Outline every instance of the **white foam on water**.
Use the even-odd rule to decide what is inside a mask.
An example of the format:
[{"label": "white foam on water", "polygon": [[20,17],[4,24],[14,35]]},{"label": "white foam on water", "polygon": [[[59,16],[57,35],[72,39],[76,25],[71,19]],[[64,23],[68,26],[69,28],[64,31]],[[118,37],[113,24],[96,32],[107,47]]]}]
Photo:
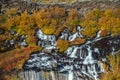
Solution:
[{"label": "white foam on water", "polygon": [[94,62],[94,61],[92,57],[92,49],[91,51],[90,47],[89,45],[87,49],[88,51],[88,55],[83,62],[83,64],[93,64]]},{"label": "white foam on water", "polygon": [[[48,68],[52,69],[52,67],[53,65],[58,63],[56,59],[52,58],[55,57],[61,58],[60,59],[60,66],[62,66],[58,72],[60,72],[59,74],[66,72],[68,72],[67,73],[63,75],[68,75],[66,76],[57,76],[57,79],[56,78],[55,72],[50,72],[50,79],[46,79],[48,80],[64,80],[75,80],[75,79],[76,76],[78,77],[77,79],[83,80],[87,80],[86,76],[94,80],[99,80],[98,77],[99,77],[99,73],[101,73],[105,72],[105,71],[102,65],[99,61],[100,60],[94,59],[94,58],[92,54],[95,52],[99,54],[101,54],[100,51],[100,49],[96,47],[95,48],[91,47],[91,43],[94,43],[101,39],[102,39],[100,35],[101,31],[99,31],[94,39],[90,41],[90,40],[85,43],[84,45],[76,46],[76,45],[69,47],[64,53],[68,56],[64,57],[53,56],[54,53],[53,53],[50,55],[47,54],[43,52],[39,52],[41,53],[31,55],[32,58],[31,58],[27,61],[26,66],[30,68],[35,67],[44,67],[45,69]],[[56,49],[56,37],[53,35],[48,35],[44,34],[41,30],[37,30],[39,31],[36,34],[37,38],[43,40],[42,45],[44,48],[49,50]],[[41,76],[45,73],[39,72],[26,71],[24,74],[24,76],[25,76],[23,80],[43,80],[45,79]],[[78,32],[75,33],[71,35],[70,34],[69,41],[72,41],[76,39],[77,38],[79,38],[83,37],[81,33],[80,34],[81,28],[78,27]],[[67,39],[68,35],[63,35],[59,38]],[[115,52],[115,48],[113,46],[112,51]],[[102,58],[102,61],[106,61],[106,59],[104,58]],[[49,41],[50,44],[47,44],[45,43]],[[68,58],[73,59],[71,62]],[[79,77],[82,77],[86,78],[84,79],[83,79]],[[114,42],[115,43],[113,44],[117,44],[117,42]],[[113,42],[111,42],[109,43],[113,43]],[[41,44],[40,42],[39,44]],[[79,48],[79,52],[78,50]],[[91,49],[92,48],[94,49]],[[79,61],[76,61],[77,60]],[[74,70],[75,69],[77,70]]]},{"label": "white foam on water", "polygon": [[74,80],[74,78],[73,71],[69,71],[68,76],[68,80]]}]

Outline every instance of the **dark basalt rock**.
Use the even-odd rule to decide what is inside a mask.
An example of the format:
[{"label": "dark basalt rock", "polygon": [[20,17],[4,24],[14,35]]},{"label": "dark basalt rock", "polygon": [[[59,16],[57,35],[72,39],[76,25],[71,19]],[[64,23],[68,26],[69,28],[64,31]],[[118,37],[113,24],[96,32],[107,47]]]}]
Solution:
[{"label": "dark basalt rock", "polygon": [[[16,31],[10,30],[9,33],[9,37],[12,39],[8,39],[7,40],[7,36],[6,39],[5,39],[1,41],[0,42],[0,52],[4,52],[15,49],[16,44],[18,46],[19,45],[21,47],[27,47],[28,45],[27,41],[26,43],[27,35],[23,34],[22,35],[17,33]],[[0,34],[4,35],[5,31],[4,29],[0,29]],[[17,39],[14,38],[15,36],[16,38]]]},{"label": "dark basalt rock", "polygon": [[[107,55],[115,53],[115,52],[120,50],[120,38],[119,34],[118,36],[111,37],[113,36],[100,37],[101,30],[100,32],[99,30],[95,38],[91,39],[90,39],[85,43],[81,45],[76,45],[68,47],[68,49],[63,53],[58,53],[54,50],[56,49],[56,43],[52,44],[51,45],[52,41],[56,42],[56,37],[53,35],[48,35],[44,34],[40,29],[36,32],[36,35],[38,39],[38,41],[41,41],[45,43],[48,41],[51,41],[49,45],[49,46],[45,44],[41,44],[43,45],[41,46],[45,48],[43,50],[38,52],[33,52],[35,53],[31,54],[30,58],[25,62],[24,67],[23,65],[24,70],[33,70],[38,71],[36,70],[48,71],[52,71],[57,72],[55,71],[62,73],[68,73],[68,74],[73,76],[73,70],[78,77],[83,77],[83,76],[91,78],[95,80],[99,77],[99,74],[104,72],[104,70],[101,64],[99,63],[104,63],[110,67],[111,67],[109,63],[106,58]],[[68,30],[66,34],[65,32],[67,31],[65,29],[62,33],[62,34],[63,35],[58,37],[66,40],[67,39],[70,41],[75,39],[78,37],[82,37],[77,35],[78,33],[82,35],[80,32],[81,29],[78,25],[77,30],[79,30],[79,31],[68,36],[69,32]],[[54,46],[55,48],[50,48]],[[73,80],[72,78],[71,80]]]},{"label": "dark basalt rock", "polygon": [[5,33],[5,29],[0,28],[0,35]]},{"label": "dark basalt rock", "polygon": [[[56,53],[53,49],[53,52],[48,54],[44,52],[34,52],[30,57],[25,63],[23,67],[25,71],[26,70],[32,70],[53,71],[57,71],[61,73],[69,73],[69,71],[76,71],[76,73],[78,76],[79,77],[86,76],[95,80],[99,77],[98,75],[104,71],[102,67],[99,62],[104,63],[110,67],[110,65],[106,58],[106,55],[112,54],[120,50],[120,35],[112,37],[113,36],[104,37],[96,39],[96,38],[91,40],[88,44],[86,41],[86,43],[82,45],[78,45],[72,46],[67,49],[67,51],[62,54]],[[90,70],[94,69],[93,70],[93,71]],[[42,51],[44,51],[43,49]],[[64,54],[66,55],[63,55]]]}]

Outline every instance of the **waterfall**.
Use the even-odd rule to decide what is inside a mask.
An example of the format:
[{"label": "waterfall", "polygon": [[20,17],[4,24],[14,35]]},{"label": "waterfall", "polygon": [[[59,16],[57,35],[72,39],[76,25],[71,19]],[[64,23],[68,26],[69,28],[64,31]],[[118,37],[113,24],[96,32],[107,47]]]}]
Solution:
[{"label": "waterfall", "polygon": [[74,80],[73,77],[74,79],[73,74],[73,73],[74,72],[70,71],[69,71],[68,75],[69,73],[68,80]]},{"label": "waterfall", "polygon": [[56,45],[56,39],[55,35],[47,35],[43,33],[41,29],[39,29],[37,30],[35,35],[38,40],[37,43],[37,45],[45,48],[47,47],[51,47],[52,48],[53,46],[53,49]]},{"label": "waterfall", "polygon": [[[42,46],[44,46],[44,49],[40,51],[35,52],[30,55],[30,57],[25,63],[23,67],[25,71],[19,73],[21,79],[22,77],[22,80],[88,80],[90,79],[95,80],[99,80],[99,74],[104,73],[105,71],[102,65],[102,63],[107,63],[106,65],[110,64],[107,62],[106,55],[109,55],[110,53],[114,53],[120,50],[120,36],[113,36],[115,37],[110,36],[104,37],[100,37],[100,33],[101,31],[98,32],[97,36],[93,39],[86,42],[85,44],[81,45],[75,45],[68,47],[68,48],[65,52],[61,53],[55,51],[56,49],[56,43],[55,36],[51,35],[46,35],[38,31],[37,35],[40,37],[37,37],[43,39],[43,40],[38,44],[43,43]],[[61,38],[66,37],[63,34]],[[74,38],[78,37],[75,34]],[[49,50],[49,53],[46,52],[46,50]],[[41,37],[40,35],[42,35],[42,38]],[[79,27],[78,30],[80,30]],[[67,38],[63,38],[65,39]],[[50,44],[49,42],[50,40]]]},{"label": "waterfall", "polygon": [[[83,64],[93,64],[94,62],[94,60],[92,58],[92,52],[89,45],[88,47],[87,45],[88,49],[87,47],[88,53],[88,55],[83,62]],[[83,54],[85,53],[80,53]]]}]

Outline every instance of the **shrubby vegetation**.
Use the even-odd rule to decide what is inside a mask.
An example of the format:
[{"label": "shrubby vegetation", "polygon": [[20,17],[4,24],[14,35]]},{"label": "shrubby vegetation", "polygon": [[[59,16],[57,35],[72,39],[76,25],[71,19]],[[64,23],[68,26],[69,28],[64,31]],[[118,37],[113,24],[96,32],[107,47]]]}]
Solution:
[{"label": "shrubby vegetation", "polygon": [[[5,28],[3,29],[9,30],[11,29],[17,31],[18,33],[27,34],[29,35],[29,40],[28,38],[29,43],[35,40],[30,40],[35,38],[32,37],[34,37],[35,29],[40,28],[44,31],[45,34],[55,34],[57,37],[61,31],[65,28],[67,27],[71,32],[75,32],[76,25],[80,25],[85,29],[82,33],[86,36],[91,38],[95,36],[97,31],[100,30],[102,30],[108,33],[104,33],[104,34],[111,33],[111,35],[116,35],[120,33],[119,30],[120,32],[120,10],[119,8],[113,9],[108,9],[104,11],[97,9],[95,9],[91,11],[82,17],[81,18],[81,14],[79,14],[77,10],[73,9],[71,9],[68,11],[67,12],[64,8],[56,7],[51,7],[47,9],[42,9],[38,11],[34,11],[31,15],[26,12],[28,11],[25,11],[22,13],[18,15],[16,9],[8,9],[4,15],[0,15],[0,28]],[[0,35],[1,37],[0,36],[1,40],[3,37],[3,40],[5,36]]]},{"label": "shrubby vegetation", "polygon": [[[35,32],[36,29],[41,28],[45,34],[55,34],[57,37],[64,28],[68,28],[71,32],[75,32],[76,31],[76,27],[77,25],[81,25],[84,29],[82,32],[82,33],[85,37],[86,38],[91,38],[95,37],[97,31],[102,30],[101,36],[112,35],[112,36],[120,34],[120,8],[103,10],[95,9],[94,9],[83,16],[84,15],[79,14],[79,12],[78,11],[74,9],[69,9],[71,10],[67,11],[63,8],[57,7],[51,7],[47,9],[42,9],[38,11],[34,11],[33,14],[28,14],[27,11],[22,12],[24,13],[19,14],[17,13],[17,9],[10,9],[6,10],[6,13],[2,15],[0,15],[0,29],[4,29],[5,31],[5,33],[4,34],[0,34],[0,40],[1,42],[7,38],[8,39],[12,38],[8,35],[8,31],[11,30],[13,30],[19,33],[20,34],[28,34],[28,38],[27,41],[29,44],[29,46],[27,50],[25,51],[29,51],[29,54],[31,53],[31,48],[29,49],[30,46],[32,46],[36,47],[36,40],[34,36]],[[2,68],[6,70],[7,71],[9,71],[15,68],[20,69],[22,68],[23,62],[28,58],[28,54],[27,57],[25,56],[27,52],[21,52],[16,50],[11,53],[0,54],[0,55],[3,60],[0,60],[0,68]],[[60,40],[60,38],[57,42],[57,46],[60,50],[60,52],[61,52],[65,51],[68,47],[74,44],[82,44],[87,40],[83,39],[83,41],[81,38],[81,42],[78,38],[76,41],[70,43],[69,41],[65,40]],[[104,75],[109,77],[110,74],[112,79],[116,76],[120,77],[119,73],[118,71],[120,70],[118,66],[120,66],[120,65],[113,65],[114,63],[115,62],[111,62],[112,66],[114,67],[115,66],[115,70],[112,72],[108,72],[108,74]],[[113,57],[113,56],[109,58],[110,60],[111,61],[118,61],[120,58],[116,56],[117,57]],[[13,55],[15,56],[13,59]],[[116,63],[119,64],[120,62]],[[16,53],[19,52],[19,54]],[[10,55],[9,56],[9,57],[6,56]],[[114,75],[111,74],[114,73]],[[77,41],[79,40],[80,42]],[[22,53],[24,54],[21,54]]]},{"label": "shrubby vegetation", "polygon": [[[91,38],[95,36],[97,31],[99,30],[103,30],[104,32],[103,34],[105,35],[109,33],[113,34],[111,35],[116,35],[120,33],[119,30],[120,32],[120,10],[119,8],[113,9],[108,9],[104,11],[97,9],[95,9],[86,14],[84,17],[81,17],[81,13],[80,15],[77,10],[73,9],[71,9],[68,11],[67,12],[64,8],[56,7],[51,7],[47,9],[43,9],[38,11],[34,11],[33,14],[29,15],[26,10],[20,15],[21,14],[17,14],[17,10],[15,9],[8,9],[4,15],[0,15],[0,28],[4,28],[5,30],[9,30],[11,29],[16,31],[19,33],[23,34],[27,34],[29,35],[28,42],[32,44],[35,41],[34,38],[35,29],[40,28],[44,31],[45,34],[55,34],[57,37],[61,31],[66,27],[72,32],[75,32],[76,25],[80,25],[85,29],[82,33],[86,36]],[[4,33],[5,36],[1,35],[0,34],[0,39],[3,40],[6,36],[8,39],[7,33]]]},{"label": "shrubby vegetation", "polygon": [[[100,80],[119,80],[120,78],[120,73],[119,75],[120,71],[120,52],[116,53],[118,54],[107,56],[107,57],[110,62],[111,66],[112,66],[112,70],[110,70],[112,71],[108,70],[107,74],[103,74],[102,77],[102,79]],[[105,67],[106,69],[107,71],[107,67]]]},{"label": "shrubby vegetation", "polygon": [[48,3],[57,3],[60,2],[58,3],[63,2],[70,3],[74,1],[77,1],[75,0],[33,0],[31,1],[35,2]]},{"label": "shrubby vegetation", "polygon": [[0,70],[1,68],[4,69],[6,71],[11,72],[9,71],[13,70],[17,69],[22,70],[22,67],[26,59],[27,60],[29,57],[30,53],[33,53],[31,52],[39,50],[42,48],[38,47],[28,47],[26,48],[21,49],[17,49],[10,51],[3,53],[5,54],[0,53],[0,59],[1,57],[0,62]]}]

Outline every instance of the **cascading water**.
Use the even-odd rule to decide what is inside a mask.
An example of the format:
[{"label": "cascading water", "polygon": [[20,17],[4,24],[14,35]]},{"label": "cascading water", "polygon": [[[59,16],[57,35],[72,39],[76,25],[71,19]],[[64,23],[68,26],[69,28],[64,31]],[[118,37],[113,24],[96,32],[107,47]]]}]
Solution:
[{"label": "cascading water", "polygon": [[[41,51],[34,52],[34,53],[30,55],[30,57],[25,63],[23,67],[25,71],[20,72],[19,75],[22,80],[87,80],[91,79],[94,80],[98,80],[99,78],[99,74],[105,72],[101,64],[101,63],[105,63],[109,64],[107,61],[106,56],[109,53],[114,53],[120,50],[120,36],[110,37],[111,36],[107,37],[100,38],[99,33],[96,38],[90,41],[86,41],[86,43],[82,45],[75,45],[68,48],[63,54],[57,53],[55,52],[55,48],[51,48],[51,49],[46,48]],[[46,53],[45,51],[46,49],[50,50],[50,53]],[[64,38],[67,39],[69,38]]]},{"label": "cascading water", "polygon": [[38,38],[38,42],[37,45],[45,48],[49,48],[50,49],[55,47],[56,45],[56,39],[55,35],[48,35],[44,34],[40,29],[38,31],[37,29],[36,36]]}]

